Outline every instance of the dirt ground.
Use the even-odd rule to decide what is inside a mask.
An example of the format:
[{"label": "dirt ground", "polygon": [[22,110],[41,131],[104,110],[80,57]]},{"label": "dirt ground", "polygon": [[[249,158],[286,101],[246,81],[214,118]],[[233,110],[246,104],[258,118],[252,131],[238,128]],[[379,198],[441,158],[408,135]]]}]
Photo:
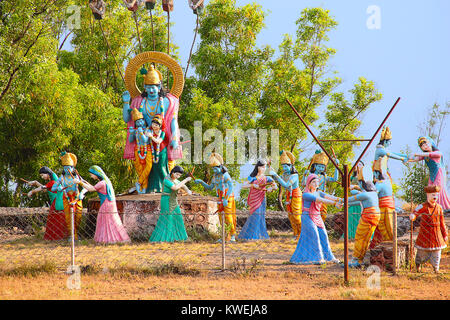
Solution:
[{"label": "dirt ground", "polygon": [[[387,273],[375,274],[366,270],[350,270],[348,283],[344,283],[343,268],[336,264],[301,266],[288,263],[297,243],[288,231],[271,234],[270,241],[242,242],[226,245],[226,271],[221,271],[222,264],[221,244],[211,240],[190,241],[182,243],[138,243],[110,245],[99,245],[90,240],[81,240],[76,243],[75,264],[80,267],[80,277],[76,278],[65,273],[70,262],[71,250],[68,241],[50,242],[40,240],[20,230],[2,230],[9,240],[0,244],[0,300],[25,299],[30,300],[51,299],[62,299],[91,300],[95,299],[152,300],[302,300],[316,299],[337,300],[357,299],[396,300],[424,299],[429,300],[448,300],[450,296],[450,252],[448,248],[443,251],[440,274],[434,274],[430,265],[426,265],[421,274],[402,268],[396,276]],[[329,241],[333,252],[338,259],[343,260],[343,241],[334,239]],[[354,247],[351,241],[350,250]]]},{"label": "dirt ground", "polygon": [[[0,261],[0,300],[22,299],[79,300],[139,300],[292,300],[307,300],[311,299],[340,300],[354,299],[363,300],[408,300],[412,299],[441,300],[450,300],[450,251],[444,251],[441,262],[441,274],[434,274],[430,265],[425,265],[422,274],[403,269],[395,276],[385,272],[378,275],[365,270],[350,269],[348,284],[344,282],[342,266],[336,264],[301,266],[287,263],[296,243],[291,239],[281,237],[262,246],[257,243],[241,243],[227,246],[226,271],[221,271],[220,244],[206,243],[160,244],[156,246],[151,244],[111,246],[94,246],[88,243],[77,247],[77,261],[80,268],[79,278],[66,274],[62,265],[66,266],[70,250],[68,244],[60,245],[44,244],[40,242],[23,244],[15,243],[12,247],[16,255]],[[179,260],[165,260],[161,267],[147,268],[141,263],[167,259],[178,254]],[[342,259],[342,242],[335,242],[331,244],[337,257]],[[10,252],[7,246],[2,246],[0,256],[5,257]]]},{"label": "dirt ground", "polygon": [[68,275],[60,274],[29,276],[0,276],[0,300],[21,299],[32,300],[36,299],[65,300],[75,299],[104,300],[112,299],[123,300],[176,300],[180,299],[197,300],[307,300],[311,299],[340,300],[354,299],[399,300],[407,299],[446,300],[450,299],[450,279],[449,275],[434,274],[429,271],[419,274],[413,273],[394,276],[385,274],[380,275],[379,287],[370,287],[370,276],[363,271],[352,272],[348,286],[344,284],[342,277],[325,273],[313,273],[297,270],[282,273],[268,272],[247,276],[226,272],[218,272],[213,274],[192,276],[177,275],[151,276],[133,275],[124,273],[112,275],[107,273],[91,275],[81,275],[79,289],[75,289]]}]

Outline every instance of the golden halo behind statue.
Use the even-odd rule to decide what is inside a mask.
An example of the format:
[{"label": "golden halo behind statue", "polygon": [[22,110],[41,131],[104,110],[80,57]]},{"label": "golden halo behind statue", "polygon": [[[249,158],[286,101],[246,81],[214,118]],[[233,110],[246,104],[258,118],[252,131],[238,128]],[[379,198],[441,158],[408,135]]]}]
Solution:
[{"label": "golden halo behind statue", "polygon": [[125,87],[129,92],[132,99],[141,94],[141,92],[136,84],[136,75],[137,73],[145,63],[157,63],[162,64],[169,68],[173,76],[173,82],[171,90],[170,88],[170,93],[178,98],[180,97],[183,90],[184,84],[184,78],[182,69],[180,65],[171,57],[165,53],[161,52],[152,51],[148,51],[139,54],[129,61],[125,71]]}]

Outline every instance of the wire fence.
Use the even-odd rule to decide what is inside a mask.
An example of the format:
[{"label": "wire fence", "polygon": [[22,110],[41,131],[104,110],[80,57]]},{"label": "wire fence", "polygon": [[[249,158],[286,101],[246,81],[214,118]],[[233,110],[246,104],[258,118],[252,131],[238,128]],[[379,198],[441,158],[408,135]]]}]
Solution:
[{"label": "wire fence", "polygon": [[[205,197],[180,198],[181,213],[161,214],[156,194],[150,201],[117,201],[118,212],[104,212],[99,209],[99,202],[91,201],[86,208],[65,212],[47,208],[0,208],[0,271],[6,272],[26,266],[51,264],[66,272],[69,266],[107,270],[127,269],[153,272],[169,266],[181,268],[191,272],[228,270],[239,272],[250,272],[258,270],[283,271],[299,271],[303,270],[343,274],[345,222],[343,212],[323,215],[317,220],[306,212],[301,215],[300,235],[295,234],[294,219],[285,212],[274,211],[258,212],[239,211],[235,214],[218,213],[214,197],[204,201]],[[424,241],[436,246],[441,239],[436,235],[437,231],[449,225],[449,217],[443,217],[444,227],[438,219],[430,219],[421,215],[411,224],[409,212],[400,210],[387,215],[396,229],[396,238],[383,238],[383,230],[380,237],[379,228],[367,229],[365,235],[361,226],[364,214],[357,208],[350,207],[348,221],[349,256],[353,257],[360,243],[364,244],[364,251],[361,267],[376,265],[383,271],[396,272],[414,270],[416,257],[416,239],[423,246]],[[420,263],[429,260],[433,267],[440,258],[434,253],[422,250],[418,259]],[[441,271],[448,272],[448,260],[441,267]],[[224,219],[225,229],[220,222]],[[392,228],[390,234],[395,235]]]}]

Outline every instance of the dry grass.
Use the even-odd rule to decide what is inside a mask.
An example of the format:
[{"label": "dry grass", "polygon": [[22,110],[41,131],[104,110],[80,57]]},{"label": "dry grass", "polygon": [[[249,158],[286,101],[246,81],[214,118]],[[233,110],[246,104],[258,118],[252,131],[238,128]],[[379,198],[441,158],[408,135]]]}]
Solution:
[{"label": "dry grass", "polygon": [[[89,241],[78,241],[76,248],[76,263],[81,268],[81,290],[68,290],[67,283],[69,276],[65,272],[70,262],[70,245],[66,242],[50,243],[34,239],[20,239],[13,242],[0,244],[0,299],[220,299],[337,299],[450,299],[450,250],[444,250],[441,263],[442,274],[433,274],[430,266],[426,266],[421,274],[403,271],[397,276],[382,273],[380,280],[380,289],[368,289],[367,282],[371,275],[362,270],[350,270],[350,283],[344,284],[343,270],[339,265],[331,264],[323,266],[300,266],[287,263],[297,244],[288,234],[271,234],[271,241],[227,244],[226,261],[227,271],[221,272],[221,244],[210,241],[193,241],[182,243],[137,243],[121,245],[99,245]],[[343,241],[331,241],[332,250],[340,260],[343,256]]]},{"label": "dry grass", "polygon": [[56,274],[50,274],[42,273],[37,275],[19,276],[0,276],[0,299],[134,299],[169,300],[185,299],[204,300],[208,299],[227,300],[241,299],[260,300],[274,300],[323,299],[339,300],[346,299],[437,299],[448,300],[450,296],[449,289],[450,279],[447,275],[425,274],[418,274],[391,276],[383,274],[381,278],[380,289],[369,290],[366,284],[368,276],[362,271],[352,272],[349,285],[345,285],[341,276],[324,273],[315,273],[292,271],[283,273],[273,272],[264,272],[257,275],[242,277],[231,272],[201,273],[195,276],[189,275],[145,275],[116,270],[115,272],[88,274],[81,275],[81,288],[77,290],[69,290],[67,286],[68,276],[60,273]]}]

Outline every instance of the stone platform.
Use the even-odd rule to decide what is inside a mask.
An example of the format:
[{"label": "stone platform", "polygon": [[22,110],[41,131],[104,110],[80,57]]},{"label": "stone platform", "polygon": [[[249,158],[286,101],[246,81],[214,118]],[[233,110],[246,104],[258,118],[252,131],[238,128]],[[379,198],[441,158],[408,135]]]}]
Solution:
[{"label": "stone platform", "polygon": [[[151,193],[153,194],[134,194],[118,196],[116,198],[117,207],[119,214],[126,229],[131,238],[137,240],[144,240],[149,238],[156,224],[160,214],[160,206],[161,194]],[[219,219],[216,213],[218,208],[216,198],[208,196],[204,196],[196,194],[190,195],[185,194],[178,196],[178,202],[182,210],[186,228],[194,227],[211,232],[218,232]],[[87,222],[88,228],[92,233],[92,237],[95,232],[97,213],[100,207],[100,202],[99,198],[95,198],[88,201]]]}]

